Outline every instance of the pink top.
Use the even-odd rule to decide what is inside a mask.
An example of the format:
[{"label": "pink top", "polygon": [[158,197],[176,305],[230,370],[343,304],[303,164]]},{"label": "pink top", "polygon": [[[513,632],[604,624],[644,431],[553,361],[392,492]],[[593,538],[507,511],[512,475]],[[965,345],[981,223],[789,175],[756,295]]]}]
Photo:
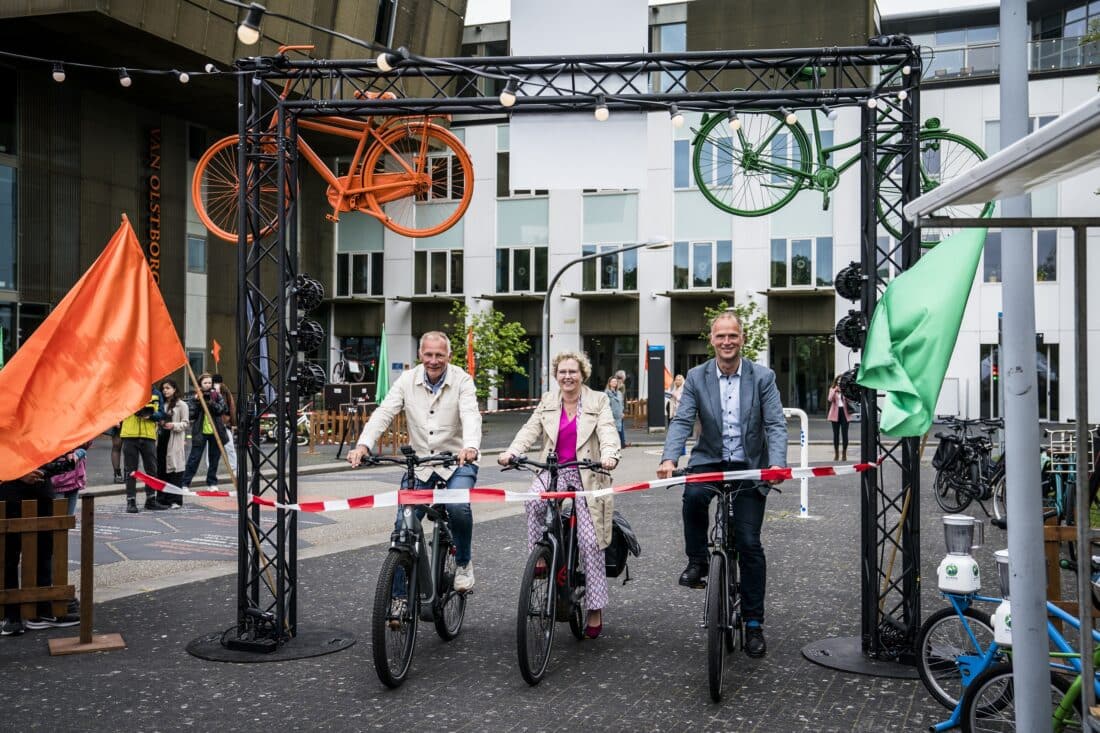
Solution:
[{"label": "pink top", "polygon": [[827,418],[830,421],[835,422],[839,421],[839,413],[842,409],[846,421],[850,421],[850,415],[847,408],[847,402],[837,387],[831,387],[828,394],[828,398],[829,408]]},{"label": "pink top", "polygon": [[[577,416],[570,420],[563,405],[560,418],[556,449],[559,462],[576,461],[577,453]],[[579,405],[577,414],[579,415]]]}]

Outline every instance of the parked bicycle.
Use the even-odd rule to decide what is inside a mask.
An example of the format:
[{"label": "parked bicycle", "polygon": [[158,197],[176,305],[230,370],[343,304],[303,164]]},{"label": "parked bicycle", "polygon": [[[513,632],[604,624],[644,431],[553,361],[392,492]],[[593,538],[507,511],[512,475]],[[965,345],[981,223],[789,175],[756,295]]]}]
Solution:
[{"label": "parked bicycle", "polygon": [[[801,122],[787,123],[789,113],[736,111],[726,115],[705,116],[693,140],[693,174],[700,191],[713,205],[733,215],[747,217],[766,216],[784,207],[803,189],[822,192],[824,210],[828,209],[830,195],[843,173],[860,160],[859,151],[843,162],[834,162],[833,155],[859,145],[860,137],[827,145],[823,142],[820,115],[826,113],[813,108],[804,111],[810,118],[813,145]],[[920,193],[925,193],[962,175],[987,157],[979,145],[941,126],[939,118],[928,118],[919,131]],[[880,188],[877,212],[880,223],[895,239],[902,237],[901,192],[895,181],[900,177],[900,156],[890,152],[879,159],[876,170]],[[958,205],[945,207],[937,213],[954,217],[989,217],[993,211],[993,202],[980,205]],[[799,73],[803,82],[813,86],[826,70],[806,67]],[[922,243],[929,246],[942,239],[941,231],[927,226],[922,229]],[[876,139],[879,147],[899,136],[900,130],[888,129]]]},{"label": "parked bicycle", "polygon": [[[448,115],[388,116],[380,120],[332,116],[298,118],[298,128],[355,141],[341,176],[332,170],[299,133],[296,143],[300,157],[328,183],[327,198],[334,211],[326,217],[335,223],[342,212],[359,211],[379,219],[390,231],[416,238],[434,236],[447,230],[463,216],[472,198],[474,179],[472,161],[460,140],[444,127],[433,123],[433,119],[450,120]],[[214,143],[199,160],[192,180],[192,199],[200,219],[212,234],[226,241],[237,242],[239,225],[239,136],[233,134]],[[260,237],[268,235],[278,226],[278,183],[262,182],[259,193]],[[274,114],[261,137],[261,146],[274,157],[277,121]],[[451,204],[428,215],[414,216],[416,203],[438,202]],[[297,93],[299,78],[291,76],[285,83],[279,98],[285,99]],[[280,46],[279,56],[285,58],[290,51],[310,52],[313,45]],[[262,163],[260,171],[249,171],[263,178],[274,163]],[[374,92],[356,93],[357,98],[378,98]],[[380,98],[390,99],[394,96],[387,91]]]},{"label": "parked bicycle", "polygon": [[[997,459],[992,458],[993,438],[1003,427],[1003,421],[999,419],[964,420],[950,416],[936,416],[951,429],[951,433],[938,432],[934,435],[941,441],[931,461],[936,473],[933,485],[935,500],[945,512],[953,514],[964,510],[976,499],[983,511],[989,515],[984,503],[997,496],[1003,496],[1003,486],[1005,479],[1005,459],[1003,452]],[[1004,505],[994,500],[995,511],[1003,512]],[[979,426],[984,435],[975,435],[970,430]]]},{"label": "parked bicycle", "polygon": [[[399,687],[406,679],[413,657],[418,621],[433,622],[437,632],[444,641],[453,640],[460,633],[468,597],[454,588],[456,550],[449,524],[446,504],[415,507],[406,505],[399,511],[396,527],[391,536],[390,549],[379,573],[374,599],[371,627],[374,665],[379,678],[387,687]],[[401,446],[401,457],[373,455],[367,457],[363,465],[390,463],[406,467],[401,486],[417,486],[415,470],[419,466],[449,466],[457,462],[457,457],[448,452],[419,458],[410,446]],[[420,515],[426,516],[433,524],[430,542],[426,542]],[[445,482],[440,481],[435,489],[446,489]]]},{"label": "parked bicycle", "polygon": [[531,686],[537,685],[545,676],[554,640],[556,622],[568,622],[571,631],[578,641],[584,638],[584,616],[585,576],[579,557],[576,517],[571,499],[557,496],[559,475],[565,469],[576,468],[608,473],[599,462],[587,460],[559,462],[555,451],[549,451],[546,462],[539,462],[523,456],[515,457],[504,470],[511,468],[547,473],[544,534],[530,552],[523,575],[517,610],[517,647],[519,667],[523,679]]}]

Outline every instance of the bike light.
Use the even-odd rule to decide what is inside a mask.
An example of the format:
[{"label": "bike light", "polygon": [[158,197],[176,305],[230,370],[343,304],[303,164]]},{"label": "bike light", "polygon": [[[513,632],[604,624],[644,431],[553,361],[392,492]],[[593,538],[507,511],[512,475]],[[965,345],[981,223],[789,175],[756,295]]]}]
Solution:
[{"label": "bike light", "polygon": [[685,123],[685,117],[679,110],[677,104],[672,104],[669,109],[669,112],[672,126],[678,129],[683,127]]},{"label": "bike light", "polygon": [[597,104],[594,112],[594,116],[597,121],[603,122],[609,119],[609,110],[606,103],[606,98],[601,94],[596,97]]},{"label": "bike light", "polygon": [[247,14],[245,18],[238,27],[237,32],[237,36],[240,42],[245,45],[254,45],[259,41],[260,35],[259,27],[263,15],[266,9],[262,5],[255,3],[250,3]]},{"label": "bike light", "polygon": [[843,317],[837,324],[835,331],[835,335],[838,342],[849,349],[858,350],[862,348],[866,331],[866,323],[861,311],[850,310],[847,316]]},{"label": "bike light", "polygon": [[119,68],[119,82],[121,86],[125,88],[129,88],[132,84],[132,80],[125,68]]},{"label": "bike light", "polygon": [[54,62],[52,69],[52,77],[55,82],[61,83],[65,81],[66,77],[66,73],[64,69],[63,64],[59,62]]},{"label": "bike light", "polygon": [[515,105],[516,99],[516,93],[518,89],[518,81],[513,77],[508,79],[503,91],[499,95],[500,104],[504,107],[509,108]]}]

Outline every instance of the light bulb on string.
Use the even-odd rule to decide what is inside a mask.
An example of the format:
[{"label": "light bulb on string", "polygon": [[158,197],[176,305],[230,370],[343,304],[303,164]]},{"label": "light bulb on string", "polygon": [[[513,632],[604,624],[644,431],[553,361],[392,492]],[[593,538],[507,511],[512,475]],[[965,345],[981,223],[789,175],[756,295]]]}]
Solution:
[{"label": "light bulb on string", "polygon": [[830,107],[822,103],[821,108],[822,111],[830,121],[835,121],[838,116],[838,109]]},{"label": "light bulb on string", "polygon": [[516,101],[516,93],[518,89],[518,82],[514,77],[510,77],[506,83],[505,87],[501,92],[499,96],[500,104],[504,107],[509,108],[515,105]]},{"label": "light bulb on string", "polygon": [[132,84],[132,79],[125,68],[119,68],[119,82],[121,86],[125,88],[129,88]]},{"label": "light bulb on string", "polygon": [[237,36],[240,42],[245,45],[254,45],[260,40],[260,25],[262,17],[266,10],[265,7],[256,3],[251,3],[248,8],[248,12],[245,18],[237,28]]},{"label": "light bulb on string", "polygon": [[64,82],[66,78],[66,73],[63,64],[59,62],[54,62],[52,69],[52,78],[55,82],[60,83]]},{"label": "light bulb on string", "polygon": [[867,108],[872,109],[876,109],[878,105],[878,101],[875,97],[871,97],[867,99],[866,104]]},{"label": "light bulb on string", "polygon": [[185,84],[189,83],[190,79],[190,75],[186,72],[177,72],[177,78],[180,84]]},{"label": "light bulb on string", "polygon": [[908,92],[905,90],[900,90],[897,95],[898,101],[905,101],[908,97]]},{"label": "light bulb on string", "polygon": [[780,112],[784,115],[784,119],[785,123],[789,126],[794,126],[797,122],[797,116],[794,112],[789,109],[785,107],[780,107]]},{"label": "light bulb on string", "polygon": [[679,110],[677,104],[671,104],[669,111],[672,126],[678,129],[683,127],[685,123],[685,117]]},{"label": "light bulb on string", "polygon": [[742,126],[742,122],[734,108],[731,108],[727,114],[727,118],[730,129],[734,132],[740,130]]},{"label": "light bulb on string", "polygon": [[594,116],[597,121],[603,122],[609,120],[609,112],[604,95],[598,95],[596,107],[594,112]]}]

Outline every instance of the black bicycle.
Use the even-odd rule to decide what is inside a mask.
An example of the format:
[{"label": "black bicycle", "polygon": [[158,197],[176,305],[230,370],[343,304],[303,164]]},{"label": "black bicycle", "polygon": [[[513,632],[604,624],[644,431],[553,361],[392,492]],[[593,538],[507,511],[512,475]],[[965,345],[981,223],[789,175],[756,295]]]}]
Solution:
[{"label": "black bicycle", "polygon": [[[407,677],[414,651],[418,621],[433,622],[440,637],[448,642],[460,633],[466,606],[466,594],[455,590],[456,552],[445,504],[418,507],[434,523],[430,542],[425,542],[425,533],[416,507],[409,505],[401,507],[395,529],[391,535],[390,549],[380,570],[375,593],[371,627],[374,665],[380,680],[391,689],[400,686]],[[452,466],[458,458],[449,452],[419,458],[409,446],[402,446],[402,457],[370,455],[363,464],[395,463],[406,467],[402,485],[412,487],[417,485],[415,470],[418,466]],[[432,488],[445,489],[447,483],[440,481]]]},{"label": "black bicycle", "polygon": [[[545,499],[545,523],[542,537],[532,548],[523,574],[517,611],[517,648],[520,673],[529,685],[537,685],[545,675],[554,639],[556,622],[568,622],[573,635],[579,640],[584,638],[583,600],[585,595],[585,576],[579,562],[576,515],[573,501],[565,506],[566,499]],[[607,473],[599,462],[585,460],[558,462],[556,453],[550,451],[544,464],[522,456],[514,458],[505,469],[512,468],[548,472],[547,492],[557,492],[560,471],[573,467]]]},{"label": "black bicycle", "polygon": [[[964,420],[948,416],[937,416],[939,420],[952,429],[951,433],[938,432],[934,435],[941,441],[931,462],[937,472],[933,483],[934,495],[938,505],[947,513],[963,512],[975,499],[988,516],[985,502],[993,498],[997,519],[1001,518],[996,497],[1003,495],[1003,484],[1005,480],[1005,457],[992,458],[993,436],[1004,427],[1001,419]],[[972,434],[973,427],[986,435]]]},{"label": "black bicycle", "polygon": [[[705,585],[704,624],[707,631],[707,659],[709,691],[713,701],[721,702],[726,654],[744,648],[745,627],[743,618],[738,553],[734,540],[734,497],[744,491],[757,491],[756,483],[747,481],[723,481],[716,484],[702,483],[698,485],[711,491],[717,496],[714,522],[710,530],[710,553],[709,570]],[[686,477],[690,473],[688,469],[677,469],[673,475]],[[776,486],[773,491],[780,491]]]}]

